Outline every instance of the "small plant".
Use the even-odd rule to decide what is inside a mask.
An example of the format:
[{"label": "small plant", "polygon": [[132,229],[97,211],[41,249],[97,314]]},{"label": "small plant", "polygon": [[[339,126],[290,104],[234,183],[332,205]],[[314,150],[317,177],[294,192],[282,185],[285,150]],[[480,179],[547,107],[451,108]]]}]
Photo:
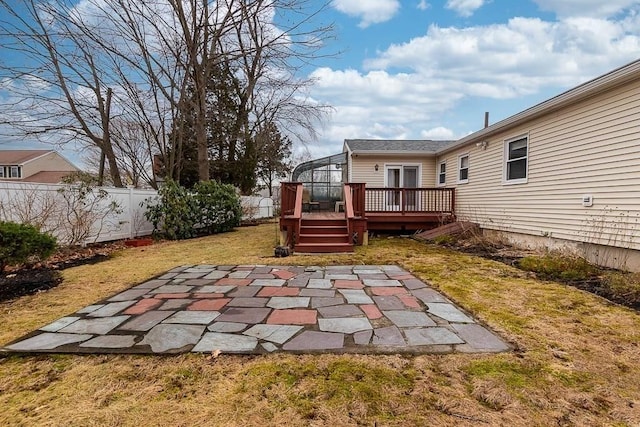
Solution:
[{"label": "small plant", "polygon": [[520,260],[518,264],[521,269],[535,272],[542,278],[550,280],[577,281],[587,280],[596,277],[600,274],[600,269],[590,263],[583,258],[575,256],[571,256],[552,252],[542,256],[529,256]]},{"label": "small plant", "polygon": [[614,271],[605,275],[603,282],[603,287],[605,292],[610,295],[613,300],[632,306],[640,306],[640,273],[627,273],[618,271]]},{"label": "small plant", "polygon": [[9,265],[23,264],[47,258],[53,253],[56,247],[56,242],[55,238],[48,234],[39,232],[36,228],[30,225],[13,223],[14,222],[0,222],[0,273]]}]

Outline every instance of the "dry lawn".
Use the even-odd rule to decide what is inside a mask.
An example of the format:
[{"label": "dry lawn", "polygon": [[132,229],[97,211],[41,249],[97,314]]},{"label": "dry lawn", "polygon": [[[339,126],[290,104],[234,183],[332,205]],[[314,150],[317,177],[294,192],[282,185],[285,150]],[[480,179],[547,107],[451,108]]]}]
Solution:
[{"label": "dry lawn", "polygon": [[488,355],[466,354],[410,356],[342,355],[300,356],[277,354],[256,357],[223,355],[211,362],[205,355],[182,355],[173,357],[52,355],[0,358],[0,425],[91,426],[143,426],[362,425],[461,425],[558,426],[640,425],[640,315],[573,288],[532,279],[527,274],[502,264],[404,239],[377,239],[352,255],[272,259],[276,230],[274,223],[222,235],[181,242],[160,243],[151,247],[128,249],[106,262],[65,270],[63,283],[51,291],[0,304],[0,340],[3,344],[45,324],[178,265],[203,263],[222,264],[399,264],[437,288],[510,341],[517,350],[506,354]]}]

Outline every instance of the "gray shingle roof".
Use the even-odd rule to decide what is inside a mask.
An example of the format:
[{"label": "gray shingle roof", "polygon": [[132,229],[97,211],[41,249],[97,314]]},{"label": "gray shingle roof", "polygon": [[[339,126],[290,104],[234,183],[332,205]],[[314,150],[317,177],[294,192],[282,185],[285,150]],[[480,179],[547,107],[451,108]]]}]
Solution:
[{"label": "gray shingle roof", "polygon": [[345,143],[352,152],[419,152],[427,154],[434,154],[439,150],[455,141],[414,140],[390,140],[356,139],[346,139]]}]

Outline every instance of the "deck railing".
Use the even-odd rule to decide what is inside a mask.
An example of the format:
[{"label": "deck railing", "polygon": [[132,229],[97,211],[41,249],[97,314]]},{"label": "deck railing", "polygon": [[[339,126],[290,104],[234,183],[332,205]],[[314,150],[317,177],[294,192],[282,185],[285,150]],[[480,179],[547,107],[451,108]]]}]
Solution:
[{"label": "deck railing", "polygon": [[443,188],[366,188],[365,207],[365,212],[395,212],[403,214],[406,213],[442,213],[455,214],[455,189]]},{"label": "deck railing", "polygon": [[[298,190],[302,191],[302,184],[295,182],[285,182],[281,184],[281,217],[290,216],[295,214],[296,205],[296,201]],[[300,207],[301,205],[301,198],[300,200]]]}]

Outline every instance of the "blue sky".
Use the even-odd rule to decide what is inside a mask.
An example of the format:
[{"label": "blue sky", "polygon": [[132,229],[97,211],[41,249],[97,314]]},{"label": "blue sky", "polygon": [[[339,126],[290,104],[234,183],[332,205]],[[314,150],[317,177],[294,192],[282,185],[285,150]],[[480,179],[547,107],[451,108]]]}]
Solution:
[{"label": "blue sky", "polygon": [[[319,59],[304,71],[317,80],[308,96],[334,107],[333,113],[318,130],[318,139],[305,144],[312,157],[319,157],[340,152],[344,138],[420,139],[456,139],[482,128],[485,110],[490,112],[490,121],[494,123],[606,72],[640,58],[640,0],[330,0],[330,5],[320,20],[335,23],[336,39],[328,44],[327,51],[342,51],[338,57]],[[34,144],[5,139],[0,148],[43,147]],[[77,162],[79,157],[72,147],[66,147],[62,153]]]},{"label": "blue sky", "polygon": [[333,0],[330,14],[336,25],[338,39],[332,47],[345,51],[340,57],[320,64],[311,73],[318,81],[311,94],[315,99],[332,105],[336,111],[321,130],[319,141],[309,149],[315,157],[340,152],[342,141],[347,138],[455,139],[482,128],[485,111],[489,111],[492,123],[507,117],[640,57],[640,1],[622,0],[414,0]]}]

